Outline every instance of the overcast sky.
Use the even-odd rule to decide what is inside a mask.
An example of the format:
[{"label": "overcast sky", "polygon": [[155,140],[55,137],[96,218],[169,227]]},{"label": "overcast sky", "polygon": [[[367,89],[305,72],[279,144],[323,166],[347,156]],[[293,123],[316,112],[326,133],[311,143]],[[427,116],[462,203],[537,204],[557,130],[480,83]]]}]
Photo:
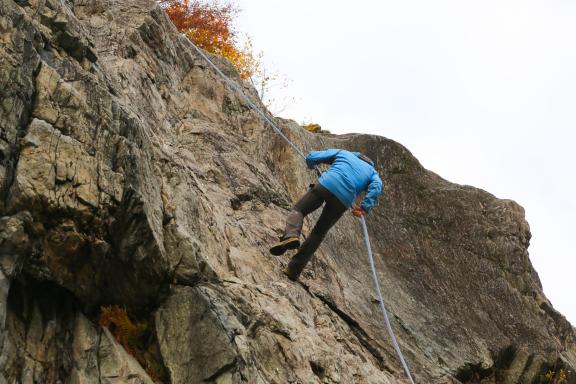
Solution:
[{"label": "overcast sky", "polygon": [[275,93],[276,98],[296,97],[280,115],[297,121],[315,122],[334,133],[361,132],[381,135],[402,143],[428,168],[450,181],[482,188],[501,198],[513,199],[524,207],[532,234],[530,258],[541,279],[546,294],[556,308],[576,326],[576,207],[575,196],[576,134],[576,1],[487,0],[479,1],[458,0],[346,1],[294,0],[290,1],[236,0],[241,10],[237,26],[252,37],[255,48],[264,52],[266,65],[292,79],[288,87]]}]

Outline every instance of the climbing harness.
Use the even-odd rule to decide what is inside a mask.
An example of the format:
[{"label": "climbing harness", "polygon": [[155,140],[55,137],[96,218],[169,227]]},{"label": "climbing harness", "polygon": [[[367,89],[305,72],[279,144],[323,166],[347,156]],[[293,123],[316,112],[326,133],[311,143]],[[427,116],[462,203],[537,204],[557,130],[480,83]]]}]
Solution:
[{"label": "climbing harness", "polygon": [[[369,261],[376,290],[378,294],[381,310],[386,323],[387,329],[395,350],[399,357],[405,373],[408,378],[410,383],[414,384],[413,380],[390,323],[386,309],[372,253],[367,227],[364,216],[360,216],[360,222],[362,227],[365,243],[367,248]],[[200,56],[204,58],[209,65],[219,74],[226,83],[242,97],[255,112],[299,154],[302,158],[306,159],[306,156],[276,125],[264,112],[253,103],[238,85],[221,71],[210,59],[207,55],[190,40],[186,39]],[[318,176],[322,173],[316,165],[314,169]]]}]

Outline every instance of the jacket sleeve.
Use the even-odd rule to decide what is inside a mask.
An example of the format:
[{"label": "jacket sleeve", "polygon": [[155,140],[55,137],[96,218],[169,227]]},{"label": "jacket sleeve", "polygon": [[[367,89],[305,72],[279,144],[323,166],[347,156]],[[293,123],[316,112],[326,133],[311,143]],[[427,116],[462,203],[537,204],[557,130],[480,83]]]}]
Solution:
[{"label": "jacket sleeve", "polygon": [[314,166],[319,163],[331,163],[336,156],[340,150],[336,149],[330,149],[322,151],[310,151],[306,157],[306,163],[309,169],[314,169]]},{"label": "jacket sleeve", "polygon": [[375,204],[378,197],[382,191],[382,182],[377,172],[375,170],[372,176],[371,181],[367,188],[367,192],[361,204],[361,208],[368,213],[372,208]]}]

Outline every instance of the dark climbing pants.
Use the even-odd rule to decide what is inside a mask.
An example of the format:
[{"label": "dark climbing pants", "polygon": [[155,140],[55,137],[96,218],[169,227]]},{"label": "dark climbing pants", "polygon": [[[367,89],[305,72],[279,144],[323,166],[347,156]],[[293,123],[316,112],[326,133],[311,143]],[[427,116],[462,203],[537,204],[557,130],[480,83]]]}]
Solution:
[{"label": "dark climbing pants", "polygon": [[284,237],[300,237],[304,218],[306,216],[317,209],[325,202],[325,205],[317,222],[309,235],[303,243],[296,254],[291,259],[288,266],[290,275],[297,278],[310,260],[329,230],[340,218],[347,209],[336,196],[320,184],[316,184],[295,204],[287,218],[285,234]]}]

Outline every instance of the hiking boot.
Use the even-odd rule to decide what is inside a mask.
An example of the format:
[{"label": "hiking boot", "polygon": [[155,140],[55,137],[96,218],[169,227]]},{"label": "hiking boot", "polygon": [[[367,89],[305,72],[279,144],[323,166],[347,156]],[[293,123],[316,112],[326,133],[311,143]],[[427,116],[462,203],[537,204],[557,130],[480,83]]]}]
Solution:
[{"label": "hiking boot", "polygon": [[282,271],[289,279],[293,281],[297,281],[299,276],[297,276],[290,272],[290,270],[288,266],[287,266],[283,268]]},{"label": "hiking boot", "polygon": [[279,256],[283,254],[289,249],[296,249],[300,247],[300,241],[298,237],[289,237],[282,240],[270,248],[270,253],[276,256]]}]

